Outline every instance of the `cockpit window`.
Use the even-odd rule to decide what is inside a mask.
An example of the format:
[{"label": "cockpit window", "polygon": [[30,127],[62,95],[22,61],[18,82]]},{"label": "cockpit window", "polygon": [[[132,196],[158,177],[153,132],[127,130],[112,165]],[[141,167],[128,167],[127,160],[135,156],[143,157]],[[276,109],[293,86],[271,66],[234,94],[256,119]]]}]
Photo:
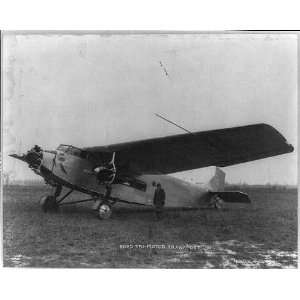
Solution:
[{"label": "cockpit window", "polygon": [[67,151],[70,146],[66,145],[59,145],[57,149],[57,150],[65,152],[67,152]]},{"label": "cockpit window", "polygon": [[56,149],[58,150],[69,154],[75,156],[85,159],[89,158],[88,157],[88,152],[72,146],[66,145],[61,145]]}]

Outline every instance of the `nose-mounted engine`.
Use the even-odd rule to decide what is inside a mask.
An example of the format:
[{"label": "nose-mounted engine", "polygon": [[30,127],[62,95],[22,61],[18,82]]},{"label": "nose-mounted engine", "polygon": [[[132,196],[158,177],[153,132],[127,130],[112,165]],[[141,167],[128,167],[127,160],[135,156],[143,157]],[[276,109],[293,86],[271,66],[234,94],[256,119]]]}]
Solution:
[{"label": "nose-mounted engine", "polygon": [[43,151],[41,147],[37,145],[36,144],[33,148],[28,151],[27,152],[27,153],[22,155],[12,154],[9,156],[16,158],[25,162],[28,163],[30,169],[32,169],[36,174],[40,175],[40,167],[42,162],[43,156]]},{"label": "nose-mounted engine", "polygon": [[42,162],[43,156],[43,152],[42,148],[37,145],[35,145],[32,149],[28,151],[26,155],[29,166],[33,171],[35,171],[39,170],[40,166]]}]

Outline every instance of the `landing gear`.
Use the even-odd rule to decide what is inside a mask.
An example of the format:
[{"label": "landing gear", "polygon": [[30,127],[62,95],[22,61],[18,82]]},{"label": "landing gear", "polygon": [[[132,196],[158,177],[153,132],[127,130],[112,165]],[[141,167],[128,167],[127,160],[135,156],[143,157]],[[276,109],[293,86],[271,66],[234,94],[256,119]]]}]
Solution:
[{"label": "landing gear", "polygon": [[41,207],[44,212],[53,211],[55,211],[54,212],[58,210],[58,203],[56,202],[56,198],[53,196],[45,196],[41,198],[40,203]]},{"label": "landing gear", "polygon": [[40,201],[40,203],[41,207],[44,212],[48,212],[50,211],[55,212],[57,211],[59,206],[59,202],[57,200],[57,196],[58,198],[61,193],[62,189],[62,185],[58,185],[55,190],[54,195],[43,196]]},{"label": "landing gear", "polygon": [[89,194],[93,197],[87,199],[67,202],[62,202],[75,190],[71,189],[67,192],[61,197],[59,197],[62,190],[62,186],[58,185],[55,190],[54,194],[52,195],[45,196],[41,198],[40,203],[41,207],[44,212],[57,211],[60,206],[69,205],[86,202],[91,201],[96,201],[94,205],[93,209],[97,211],[99,219],[105,220],[110,218],[112,214],[112,206],[116,203],[117,199],[112,197],[111,196],[111,191],[112,189],[110,185],[106,185],[106,191],[104,195],[93,193],[95,194]]},{"label": "landing gear", "polygon": [[111,202],[111,191],[112,189],[110,185],[107,185],[106,188],[106,192],[105,194],[102,202],[98,201],[100,202],[96,208],[98,215],[99,219],[104,220],[108,219],[111,217],[112,213],[112,205],[116,202]]},{"label": "landing gear", "polygon": [[223,201],[219,196],[215,195],[210,199],[209,207],[212,208],[216,209],[217,210],[222,209],[222,205]]},{"label": "landing gear", "polygon": [[111,217],[112,211],[112,207],[108,202],[104,201],[100,205],[98,209],[98,215],[99,219],[104,220],[109,219]]}]

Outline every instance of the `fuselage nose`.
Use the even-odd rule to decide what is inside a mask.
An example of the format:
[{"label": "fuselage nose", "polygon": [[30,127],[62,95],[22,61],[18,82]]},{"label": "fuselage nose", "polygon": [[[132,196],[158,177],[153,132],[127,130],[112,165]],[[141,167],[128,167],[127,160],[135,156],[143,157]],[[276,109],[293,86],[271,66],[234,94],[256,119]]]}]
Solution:
[{"label": "fuselage nose", "polygon": [[43,167],[47,168],[48,170],[52,170],[54,166],[55,162],[56,155],[56,151],[45,151],[43,152],[43,156],[42,163]]},{"label": "fuselage nose", "polygon": [[36,152],[28,152],[26,155],[26,160],[30,167],[37,168],[40,166],[42,161],[43,155],[40,151],[40,153]]}]

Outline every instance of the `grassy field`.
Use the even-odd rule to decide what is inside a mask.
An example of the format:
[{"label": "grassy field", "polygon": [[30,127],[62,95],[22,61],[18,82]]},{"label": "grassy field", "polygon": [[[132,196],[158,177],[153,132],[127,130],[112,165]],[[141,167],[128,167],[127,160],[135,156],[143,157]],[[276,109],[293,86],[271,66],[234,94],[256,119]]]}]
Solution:
[{"label": "grassy field", "polygon": [[205,209],[189,211],[166,211],[163,220],[156,221],[153,212],[149,209],[130,206],[116,206],[111,220],[99,221],[88,203],[62,207],[58,213],[43,213],[38,204],[41,196],[51,192],[46,186],[5,186],[3,193],[3,250],[5,267],[35,267],[110,268],[297,268],[297,190],[247,189],[253,203],[249,205],[227,205],[220,211]]}]

